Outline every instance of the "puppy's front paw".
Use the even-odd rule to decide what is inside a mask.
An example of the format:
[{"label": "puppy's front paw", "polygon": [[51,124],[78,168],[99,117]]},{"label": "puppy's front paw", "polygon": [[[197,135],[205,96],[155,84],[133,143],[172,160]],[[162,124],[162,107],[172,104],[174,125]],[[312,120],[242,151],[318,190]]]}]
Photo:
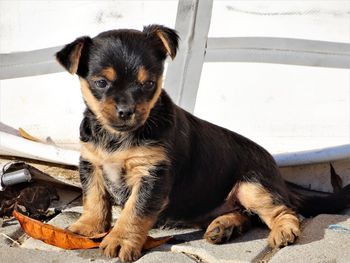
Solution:
[{"label": "puppy's front paw", "polygon": [[68,230],[77,234],[84,235],[82,236],[92,237],[98,234],[105,232],[105,230],[102,226],[95,223],[94,224],[91,222],[79,219],[79,220],[74,223],[68,227]]},{"label": "puppy's front paw", "polygon": [[121,237],[122,236],[117,233],[119,232],[112,232],[106,236],[102,241],[100,245],[100,249],[101,249],[103,254],[109,257],[116,257],[118,256],[121,261],[124,262],[132,262],[137,260],[141,255],[142,245],[136,245],[133,241],[132,243],[132,239],[128,240]]}]

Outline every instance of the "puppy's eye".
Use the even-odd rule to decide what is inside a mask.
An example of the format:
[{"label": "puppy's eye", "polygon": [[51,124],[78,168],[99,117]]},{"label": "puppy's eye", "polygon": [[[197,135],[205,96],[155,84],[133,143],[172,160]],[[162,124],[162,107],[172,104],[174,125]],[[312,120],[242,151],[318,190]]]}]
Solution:
[{"label": "puppy's eye", "polygon": [[100,80],[97,80],[94,82],[97,87],[102,89],[107,87],[108,86],[108,82],[107,81],[103,79],[98,79]]},{"label": "puppy's eye", "polygon": [[155,84],[155,82],[153,81],[147,81],[142,84],[142,88],[146,90],[150,90],[154,88]]}]

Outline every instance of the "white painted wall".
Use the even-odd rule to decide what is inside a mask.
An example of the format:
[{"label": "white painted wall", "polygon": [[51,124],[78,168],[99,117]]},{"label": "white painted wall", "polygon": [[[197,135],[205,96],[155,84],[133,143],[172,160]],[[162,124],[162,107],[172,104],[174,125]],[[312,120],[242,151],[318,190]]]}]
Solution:
[{"label": "white painted wall", "polygon": [[[349,124],[350,114],[350,74],[350,70],[271,64],[243,63],[205,63],[195,110],[197,116],[241,133],[261,144],[273,153],[331,146],[350,142]],[[0,3],[0,53],[29,50],[65,44],[82,35],[94,35],[103,30],[122,27],[141,29],[143,25],[158,23],[173,27],[175,23],[177,5],[177,1],[32,1],[2,1]],[[350,1],[291,1],[215,1],[209,35],[217,37],[254,36],[285,37],[342,42],[350,43]],[[41,137],[51,136],[54,140],[64,144],[76,143],[78,136],[78,127],[83,107],[76,78],[66,73],[61,73],[42,76],[0,81],[0,121],[14,127],[23,127],[34,135]]]}]

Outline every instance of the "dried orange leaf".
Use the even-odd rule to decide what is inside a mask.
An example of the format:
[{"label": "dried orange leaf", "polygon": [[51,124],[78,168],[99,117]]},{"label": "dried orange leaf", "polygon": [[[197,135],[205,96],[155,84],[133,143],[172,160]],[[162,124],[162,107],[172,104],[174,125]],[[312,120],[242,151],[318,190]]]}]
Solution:
[{"label": "dried orange leaf", "polygon": [[156,239],[150,236],[147,236],[147,239],[144,245],[143,246],[143,250],[149,250],[160,246],[168,242],[172,237],[173,236],[170,236],[159,238]]},{"label": "dried orange leaf", "polygon": [[[100,242],[95,241],[92,239],[99,239],[104,237],[108,232],[99,234],[91,238],[75,234],[67,230],[61,229],[51,225],[43,223],[37,220],[28,217],[15,210],[14,209],[13,215],[19,222],[24,232],[33,238],[38,239],[48,244],[65,249],[86,249],[99,247]],[[167,237],[156,239],[148,236],[143,248],[145,250],[153,249],[166,243],[172,237]]]},{"label": "dried orange leaf", "polygon": [[36,142],[44,143],[43,141],[31,135],[24,130],[25,129],[19,128],[18,130],[21,137],[22,137],[29,140]]},{"label": "dried orange leaf", "polygon": [[65,249],[83,249],[94,248],[99,246],[99,242],[96,242],[86,237],[81,236],[73,233],[66,230],[61,229],[48,224],[43,223],[37,220],[35,220],[24,215],[15,210],[14,210],[13,214],[20,223],[21,226],[26,233],[33,238],[41,240],[46,243],[55,246]]}]

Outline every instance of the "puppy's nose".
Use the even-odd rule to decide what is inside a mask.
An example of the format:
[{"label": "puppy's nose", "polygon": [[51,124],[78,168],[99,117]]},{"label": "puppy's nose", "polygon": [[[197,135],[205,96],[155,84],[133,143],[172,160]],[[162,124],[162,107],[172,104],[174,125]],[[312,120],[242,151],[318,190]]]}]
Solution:
[{"label": "puppy's nose", "polygon": [[121,105],[117,107],[117,111],[120,118],[124,120],[130,119],[134,113],[135,111],[135,107],[125,106],[127,105],[123,106],[125,105]]}]

